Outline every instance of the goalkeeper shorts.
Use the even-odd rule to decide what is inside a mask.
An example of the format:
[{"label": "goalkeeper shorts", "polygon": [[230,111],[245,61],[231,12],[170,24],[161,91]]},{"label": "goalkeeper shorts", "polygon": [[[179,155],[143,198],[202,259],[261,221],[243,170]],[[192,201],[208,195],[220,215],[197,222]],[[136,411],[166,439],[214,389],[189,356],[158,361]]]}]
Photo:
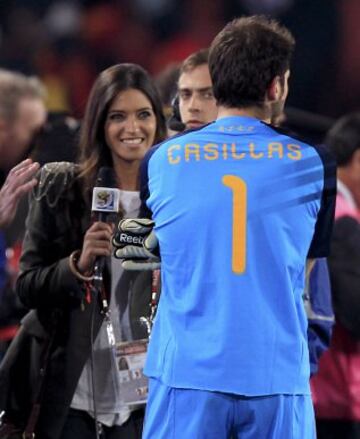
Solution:
[{"label": "goalkeeper shorts", "polygon": [[276,395],[253,397],[247,397],[231,394],[199,390],[171,388],[154,379],[150,379],[149,398],[146,411],[143,439],[316,439],[313,407],[310,395]]}]

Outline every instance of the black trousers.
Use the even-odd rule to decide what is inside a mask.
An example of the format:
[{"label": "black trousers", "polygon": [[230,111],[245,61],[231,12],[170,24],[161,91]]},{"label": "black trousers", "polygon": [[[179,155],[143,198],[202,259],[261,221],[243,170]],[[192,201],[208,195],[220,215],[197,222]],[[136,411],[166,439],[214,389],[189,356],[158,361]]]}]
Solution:
[{"label": "black trousers", "polygon": [[[95,420],[87,412],[79,410],[70,409],[60,439],[96,439]],[[100,439],[141,439],[144,416],[144,409],[140,409],[133,412],[128,420],[123,425],[108,427],[102,424],[100,429],[101,433]]]},{"label": "black trousers", "polygon": [[360,423],[355,421],[333,420],[317,419],[316,422],[317,435],[317,439],[360,439]]}]

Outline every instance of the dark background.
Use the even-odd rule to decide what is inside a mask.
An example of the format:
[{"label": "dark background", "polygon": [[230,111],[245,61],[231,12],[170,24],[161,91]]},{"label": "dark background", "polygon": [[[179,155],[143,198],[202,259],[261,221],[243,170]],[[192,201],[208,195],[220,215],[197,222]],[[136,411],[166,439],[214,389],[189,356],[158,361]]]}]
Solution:
[{"label": "dark background", "polygon": [[89,90],[97,73],[112,64],[122,62],[135,62],[141,64],[155,76],[173,61],[180,61],[193,51],[209,45],[212,39],[227,21],[243,14],[264,13],[274,16],[290,28],[297,40],[296,54],[293,62],[288,105],[294,107],[334,118],[360,107],[360,0],[110,0],[106,1],[80,0],[0,0],[0,66],[30,74],[38,74],[48,87],[49,95],[48,105],[51,110],[65,110],[77,117],[82,116]]}]

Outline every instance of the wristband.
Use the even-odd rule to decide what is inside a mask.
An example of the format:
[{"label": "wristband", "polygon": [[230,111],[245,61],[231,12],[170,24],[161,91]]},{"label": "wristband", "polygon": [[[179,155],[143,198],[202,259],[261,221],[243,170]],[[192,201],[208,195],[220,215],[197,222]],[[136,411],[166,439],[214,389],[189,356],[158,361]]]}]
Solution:
[{"label": "wristband", "polygon": [[79,279],[83,281],[88,282],[92,281],[94,277],[93,275],[89,276],[86,276],[81,273],[80,272],[78,268],[77,263],[79,259],[80,254],[80,250],[74,250],[69,257],[69,267],[72,273]]}]

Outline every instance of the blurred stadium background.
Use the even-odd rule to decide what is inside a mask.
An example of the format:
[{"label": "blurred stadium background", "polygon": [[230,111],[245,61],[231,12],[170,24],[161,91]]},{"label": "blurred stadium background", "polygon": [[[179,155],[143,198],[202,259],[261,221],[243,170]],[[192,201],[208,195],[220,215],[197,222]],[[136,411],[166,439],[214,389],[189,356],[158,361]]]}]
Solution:
[{"label": "blurred stadium background", "polygon": [[68,111],[76,117],[81,118],[90,87],[97,73],[112,64],[122,62],[138,62],[156,76],[172,63],[183,60],[189,53],[209,45],[212,39],[228,20],[243,14],[262,13],[274,16],[291,29],[297,39],[297,48],[292,70],[291,88],[288,102],[289,106],[330,117],[336,117],[360,107],[360,0],[107,0],[0,0],[0,66],[28,74],[38,74],[49,90],[49,110]]}]

